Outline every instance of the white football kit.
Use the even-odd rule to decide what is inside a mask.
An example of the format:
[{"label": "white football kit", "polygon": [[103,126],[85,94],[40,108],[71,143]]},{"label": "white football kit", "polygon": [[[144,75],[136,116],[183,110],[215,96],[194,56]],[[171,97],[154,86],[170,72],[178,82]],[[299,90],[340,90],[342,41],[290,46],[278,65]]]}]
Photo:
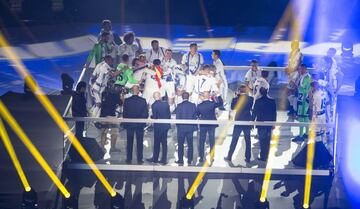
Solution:
[{"label": "white football kit", "polygon": [[220,86],[220,92],[222,97],[226,102],[228,90],[228,84],[226,76],[224,69],[224,67],[223,63],[220,59],[216,59],[218,60],[213,61],[214,66],[215,64],[216,70],[216,74],[215,78],[222,81],[221,85]]},{"label": "white football kit", "polygon": [[163,47],[159,47],[158,51],[157,52],[152,49],[149,50],[146,54],[146,58],[149,63],[153,63],[153,60],[158,59],[161,61],[163,60],[165,55],[165,51]]},{"label": "white football kit", "polygon": [[185,54],[184,54],[182,58],[181,64],[185,65],[188,68],[185,70],[186,76],[186,84],[185,90],[190,93],[193,91],[196,79],[196,75],[203,64],[204,63],[204,59],[202,55],[203,54],[197,53],[193,55],[192,56],[190,52]]},{"label": "white football kit", "polygon": [[258,69],[255,71],[251,69],[249,69],[246,74],[245,77],[245,82],[248,82],[248,86],[251,90],[251,94],[253,93],[252,90],[253,92],[255,81],[260,78],[261,78],[261,69]]},{"label": "white football kit", "polygon": [[162,62],[162,66],[164,74],[163,77],[162,84],[163,82],[162,95],[166,96],[165,95],[165,92],[169,98],[174,98],[175,96],[175,77],[174,68],[175,68],[177,64],[175,60],[171,58],[172,59],[168,60],[163,59]]}]

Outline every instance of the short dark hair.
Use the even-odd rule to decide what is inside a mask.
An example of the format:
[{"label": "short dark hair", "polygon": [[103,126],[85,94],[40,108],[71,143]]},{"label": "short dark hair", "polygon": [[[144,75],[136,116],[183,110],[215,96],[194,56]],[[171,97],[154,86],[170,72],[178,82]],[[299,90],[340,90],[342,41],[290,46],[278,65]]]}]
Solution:
[{"label": "short dark hair", "polygon": [[316,88],[320,87],[319,86],[319,85],[318,81],[315,81],[311,82],[310,86]]},{"label": "short dark hair", "polygon": [[269,71],[263,70],[261,71],[261,75],[263,78],[267,78],[269,75]]},{"label": "short dark hair", "polygon": [[154,43],[159,43],[159,41],[157,40],[152,40],[151,43],[152,46]]},{"label": "short dark hair", "polygon": [[154,65],[160,65],[161,63],[160,59],[154,59],[153,62]]},{"label": "short dark hair", "polygon": [[259,93],[263,96],[266,96],[268,94],[268,90],[266,88],[262,87],[261,87],[259,91],[261,92]]},{"label": "short dark hair", "polygon": [[247,86],[245,84],[241,84],[238,89],[241,93],[246,93],[247,89]]},{"label": "short dark hair", "polygon": [[191,95],[187,92],[183,92],[182,95],[182,99],[184,100],[188,100],[190,96]]},{"label": "short dark hair", "polygon": [[76,89],[76,91],[80,91],[82,88],[86,88],[87,85],[85,81],[81,81],[77,84]]},{"label": "short dark hair", "polygon": [[110,55],[105,55],[103,59],[105,60],[108,59],[112,59],[112,56]]},{"label": "short dark hair", "polygon": [[139,61],[139,58],[137,57],[133,59],[132,62],[132,66],[135,66],[136,62]]},{"label": "short dark hair", "polygon": [[123,38],[124,42],[128,42],[128,41],[131,37],[135,37],[135,34],[132,32],[129,32],[125,33]]},{"label": "short dark hair", "polygon": [[213,50],[213,53],[219,57],[220,57],[221,53],[220,50]]},{"label": "short dark hair", "polygon": [[125,54],[123,54],[121,58],[123,62],[128,62],[129,60],[129,55]]},{"label": "short dark hair", "polygon": [[303,63],[299,66],[305,68],[307,69],[307,65]]},{"label": "short dark hair", "polygon": [[168,51],[172,52],[172,49],[169,48],[165,50],[165,52]]},{"label": "short dark hair", "polygon": [[107,31],[102,31],[101,34],[101,36],[106,36],[111,34]]},{"label": "short dark hair", "polygon": [[209,64],[206,64],[202,66],[201,69],[201,70],[205,70],[209,69],[210,71],[211,67]]},{"label": "short dark hair", "polygon": [[252,59],[250,63],[254,63],[257,64],[259,62],[255,59]]},{"label": "short dark hair", "polygon": [[197,46],[197,43],[193,42],[189,44],[191,45],[189,46],[190,48],[194,46]]}]

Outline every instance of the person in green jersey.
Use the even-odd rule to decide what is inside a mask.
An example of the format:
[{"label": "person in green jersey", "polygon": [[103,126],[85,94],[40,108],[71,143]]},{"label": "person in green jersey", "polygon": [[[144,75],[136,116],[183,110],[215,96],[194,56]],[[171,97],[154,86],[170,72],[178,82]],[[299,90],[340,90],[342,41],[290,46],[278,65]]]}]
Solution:
[{"label": "person in green jersey", "polygon": [[[301,64],[298,70],[300,75],[300,77],[299,81],[297,85],[298,93],[298,101],[297,116],[297,120],[300,122],[309,122],[309,112],[308,114],[309,106],[309,93],[311,89],[311,83],[312,81],[311,76],[308,72],[307,67],[305,64]],[[307,127],[300,127],[300,131],[299,136],[295,137],[292,141],[300,141],[304,140],[307,136]]]},{"label": "person in green jersey", "polygon": [[[86,63],[84,67],[87,68],[92,67],[89,65],[93,65],[92,69],[93,68],[102,61],[105,56],[111,54],[114,49],[115,45],[114,47],[113,44],[109,43],[109,33],[107,32],[102,32],[100,39],[93,47],[87,59]],[[94,62],[91,61],[95,60],[94,61]]]},{"label": "person in green jersey", "polygon": [[125,55],[122,55],[122,62],[117,66],[117,70],[120,71],[122,71],[122,73],[116,77],[115,85],[125,86],[128,82],[131,84],[136,84],[140,83],[133,77],[133,71],[129,66],[129,57],[127,54],[123,54]]}]

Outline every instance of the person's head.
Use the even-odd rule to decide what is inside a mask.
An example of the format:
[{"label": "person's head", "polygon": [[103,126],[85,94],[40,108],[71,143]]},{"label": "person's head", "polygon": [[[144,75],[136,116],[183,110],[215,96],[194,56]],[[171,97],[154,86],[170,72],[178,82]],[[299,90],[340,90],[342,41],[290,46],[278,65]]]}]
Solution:
[{"label": "person's head", "polygon": [[210,72],[210,65],[204,64],[206,65],[203,65],[200,72],[199,73],[203,75],[208,75]]},{"label": "person's head", "polygon": [[268,90],[266,88],[262,87],[261,87],[259,91],[262,96],[267,96],[268,92]]},{"label": "person's head", "polygon": [[145,54],[140,54],[139,57],[139,61],[143,63],[146,63],[146,58]]},{"label": "person's head", "polygon": [[132,62],[132,66],[135,67],[139,67],[140,64],[139,59],[138,57],[137,57],[133,59]]},{"label": "person's head", "polygon": [[215,60],[219,59],[220,57],[220,50],[213,50],[212,53],[212,59]]},{"label": "person's head", "polygon": [[266,79],[266,77],[267,79],[269,75],[269,71],[263,70],[261,72],[261,76]]},{"label": "person's head", "polygon": [[105,43],[107,43],[109,41],[109,37],[110,33],[106,31],[103,31],[101,34],[100,38],[100,42]]},{"label": "person's head", "polygon": [[154,51],[157,51],[159,48],[159,41],[157,40],[152,40],[151,42],[151,46]]},{"label": "person's head", "polygon": [[158,59],[154,59],[153,61],[153,65],[158,66],[162,65],[161,64],[161,61]]},{"label": "person's head", "polygon": [[327,56],[331,58],[333,58],[336,54],[336,49],[334,48],[329,48],[327,52]]},{"label": "person's head", "polygon": [[301,64],[298,69],[299,73],[302,75],[306,73],[307,72],[307,68],[306,64]]},{"label": "person's head", "polygon": [[214,65],[209,65],[209,71],[208,75],[215,77],[216,73],[216,66]]},{"label": "person's head", "polygon": [[188,92],[183,92],[182,95],[182,99],[184,100],[188,100],[190,96]]},{"label": "person's head", "polygon": [[258,61],[254,59],[252,60],[251,60],[250,64],[251,68],[253,71],[257,71],[258,69]]},{"label": "person's head", "polygon": [[107,55],[104,57],[104,61],[110,66],[112,66],[113,62],[113,58],[109,55]]},{"label": "person's head", "polygon": [[132,90],[132,94],[134,95],[138,95],[140,93],[140,89],[138,85],[134,85],[131,89]]},{"label": "person's head", "polygon": [[291,42],[291,50],[293,51],[298,50],[300,45],[299,46],[299,41],[297,40],[295,40]]},{"label": "person's head", "polygon": [[161,96],[160,92],[157,91],[153,93],[153,97],[155,101],[161,100]]},{"label": "person's head", "polygon": [[129,44],[133,44],[135,38],[135,34],[132,32],[127,32],[126,34],[125,32],[123,39],[125,43],[131,45]]},{"label": "person's head", "polygon": [[121,58],[122,63],[127,64],[129,64],[129,56],[127,54],[123,54]]},{"label": "person's head", "polygon": [[76,88],[76,92],[84,93],[86,90],[86,84],[87,86],[86,82],[82,81],[81,81],[77,84]]},{"label": "person's head", "polygon": [[241,84],[239,87],[238,91],[240,94],[244,94],[247,93],[247,86],[245,84]]},{"label": "person's head", "polygon": [[315,91],[319,89],[319,85],[318,81],[313,81],[313,83],[312,81],[310,85],[313,92],[314,91]]},{"label": "person's head", "polygon": [[111,31],[112,29],[112,25],[110,20],[103,20],[102,23],[102,29],[105,31]]},{"label": "person's head", "polygon": [[191,43],[190,46],[190,53],[193,54],[197,53],[198,47],[196,43]]},{"label": "person's head", "polygon": [[165,52],[165,58],[167,59],[171,59],[172,57],[172,50],[170,49],[166,49]]}]

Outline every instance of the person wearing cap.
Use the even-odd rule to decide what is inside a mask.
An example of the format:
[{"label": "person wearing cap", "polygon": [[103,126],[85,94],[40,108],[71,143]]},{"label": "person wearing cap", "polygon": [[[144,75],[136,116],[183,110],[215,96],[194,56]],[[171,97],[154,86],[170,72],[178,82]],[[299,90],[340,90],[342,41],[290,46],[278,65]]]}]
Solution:
[{"label": "person wearing cap", "polygon": [[186,74],[186,84],[185,90],[191,94],[193,92],[196,79],[196,76],[201,68],[204,62],[204,59],[202,54],[198,52],[198,47],[196,43],[191,43],[190,46],[190,51],[187,53],[183,55],[181,63],[182,64]]}]

